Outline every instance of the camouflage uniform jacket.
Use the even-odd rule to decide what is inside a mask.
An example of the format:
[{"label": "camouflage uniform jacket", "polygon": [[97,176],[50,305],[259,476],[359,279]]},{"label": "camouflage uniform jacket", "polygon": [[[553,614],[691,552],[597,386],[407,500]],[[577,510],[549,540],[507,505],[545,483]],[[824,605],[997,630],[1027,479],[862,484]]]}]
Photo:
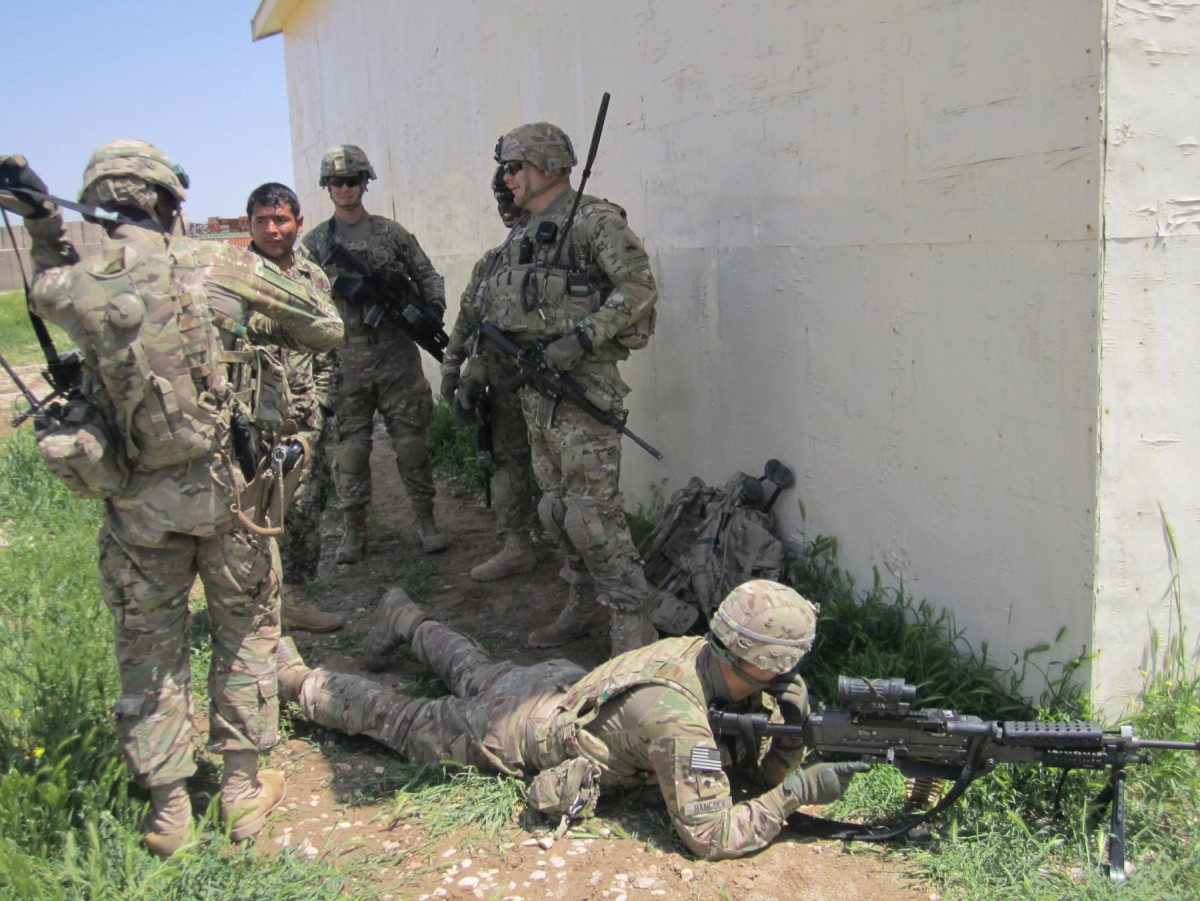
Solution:
[{"label": "camouflage uniform jacket", "polygon": [[[228,430],[229,400],[234,389],[230,374],[250,353],[242,349],[246,341],[292,347],[304,351],[327,351],[342,337],[342,325],[332,305],[297,290],[295,283],[271,271],[259,257],[217,242],[203,242],[127,225],[114,227],[99,256],[82,262],[65,235],[60,214],[28,222],[36,274],[31,297],[32,311],[62,328],[83,352],[83,396],[94,406],[109,435],[114,437],[127,474],[119,491],[107,500],[108,523],[130,544],[156,547],[172,532],[204,537],[226,531],[235,521],[230,509],[246,483],[233,461]],[[133,290],[179,297],[196,322],[210,316],[219,342],[214,359],[202,329],[190,334],[198,343],[179,348],[191,365],[191,385],[202,406],[196,411],[212,418],[213,425],[192,425],[185,410],[181,429],[195,431],[197,451],[174,463],[154,459],[154,445],[132,446],[131,436],[155,430],[159,407],[179,417],[172,401],[177,386],[157,386],[168,394],[160,400],[141,395],[146,386],[131,381],[128,394],[100,375],[111,352],[127,355],[123,334],[140,335],[142,342],[153,342],[159,322],[142,323],[142,299]],[[144,272],[157,273],[157,281],[129,281]],[[173,348],[152,347],[154,354],[176,354]],[[108,311],[96,301],[108,297]],[[172,305],[157,303],[164,312]]]},{"label": "camouflage uniform jacket", "polygon": [[[796,798],[778,783],[803,756],[802,749],[767,748],[758,765],[758,780],[771,788],[760,796],[734,804],[719,747],[708,723],[708,705],[722,696],[721,677],[708,676],[700,658],[707,644],[703,638],[670,638],[622,655],[594,669],[569,689],[544,729],[551,742],[559,741],[568,756],[584,756],[601,767],[601,786],[630,786],[652,775],[661,790],[676,831],[693,853],[708,860],[740,856],[766,846],[778,833],[787,817],[800,807]],[[748,706],[763,709],[761,698],[748,700]]]},{"label": "camouflage uniform jacket", "polygon": [[[307,352],[284,348],[279,353],[292,399],[291,416],[302,430],[316,428],[320,421],[321,408],[330,408],[335,384],[335,368],[331,354]],[[328,278],[303,247],[297,246],[294,252],[294,260],[291,269],[285,272],[267,258],[262,257],[267,266],[303,284],[311,297],[325,303],[331,301],[331,290]],[[249,249],[261,257],[261,251],[252,243]]]},{"label": "camouflage uniform jacket", "polygon": [[[426,305],[446,309],[444,283],[415,237],[397,222],[382,216],[365,214],[370,226],[370,238],[361,242],[346,242],[338,233],[336,216],[326,220],[304,235],[301,245],[335,283],[338,276],[355,274],[352,270],[342,271],[336,264],[329,261],[329,254],[334,244],[341,243],[373,272],[382,272],[392,267],[398,268],[416,284]],[[334,290],[333,299],[344,322],[347,337],[363,336],[382,329],[371,330],[362,324],[363,310]],[[397,328],[385,328],[407,341],[412,341]]]},{"label": "camouflage uniform jacket", "polygon": [[526,213],[514,226],[505,242],[492,252],[480,289],[481,315],[525,345],[535,339],[554,339],[570,333],[579,334],[587,352],[582,365],[616,378],[616,369],[609,364],[628,358],[629,348],[643,347],[650,333],[643,333],[641,341],[632,340],[631,330],[651,321],[658,294],[645,249],[636,234],[628,227],[623,208],[585,194],[557,264],[553,265],[559,241],[538,243],[539,228],[562,232],[576,195],[573,189],[558,195],[542,213]]}]

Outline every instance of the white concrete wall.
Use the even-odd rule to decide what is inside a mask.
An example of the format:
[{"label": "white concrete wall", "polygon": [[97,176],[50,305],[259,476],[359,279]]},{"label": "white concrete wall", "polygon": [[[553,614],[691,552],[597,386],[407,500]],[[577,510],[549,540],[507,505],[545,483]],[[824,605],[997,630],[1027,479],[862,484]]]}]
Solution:
[{"label": "white concrete wall", "polygon": [[1100,649],[1094,679],[1106,693],[1138,682],[1141,671],[1155,663],[1147,648],[1154,631],[1164,643],[1179,627],[1167,528],[1173,531],[1178,553],[1183,621],[1190,629],[1192,655],[1200,619],[1200,496],[1197,491],[1200,389],[1200,309],[1196,297],[1200,278],[1200,155],[1200,6],[1195,2],[1109,2],[1104,273],[1101,326],[1101,462],[1098,479],[1096,646]]},{"label": "white concrete wall", "polygon": [[[1098,370],[1105,4],[1100,0],[740,0],[617,0],[600,8],[581,0],[425,3],[378,0],[307,0],[286,13],[285,33],[297,173],[312,175],[298,186],[312,223],[329,211],[315,184],[318,159],[327,145],[348,140],[364,145],[380,172],[367,204],[408,224],[443,271],[453,297],[480,251],[503,237],[486,189],[495,137],[523,120],[548,119],[565,127],[585,151],[600,94],[614,95],[590,190],[621,203],[650,249],[662,292],[659,334],[624,370],[633,387],[630,425],[668,454],[661,465],[627,443],[625,488],[638,501],[659,484],[668,492],[693,474],[721,482],[735,467],[755,472],[772,455],[795,467],[800,482],[777,507],[789,534],[836,534],[845,565],[865,580],[877,564],[887,580],[950,610],[975,647],[986,641],[1000,663],[1065,631],[1056,659],[1116,636],[1093,617],[1095,557],[1123,553],[1124,526],[1096,527]],[[1107,646],[1101,659],[1105,696],[1136,686]],[[1102,583],[1101,611],[1114,607],[1109,579]],[[1128,86],[1134,108],[1144,101],[1135,78]]]}]

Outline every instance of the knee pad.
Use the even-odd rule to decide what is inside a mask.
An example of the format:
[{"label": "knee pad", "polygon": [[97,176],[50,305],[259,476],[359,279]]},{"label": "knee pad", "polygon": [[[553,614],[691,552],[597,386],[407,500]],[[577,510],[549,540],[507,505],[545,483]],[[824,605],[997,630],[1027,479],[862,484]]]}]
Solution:
[{"label": "knee pad", "polygon": [[566,540],[563,527],[567,511],[563,499],[544,493],[538,504],[537,510],[538,516],[548,536],[558,543]]},{"label": "knee pad", "polygon": [[423,433],[417,432],[412,434],[398,437],[393,440],[393,446],[399,467],[404,470],[418,469],[427,463],[429,455],[428,447]]},{"label": "knee pad", "polygon": [[563,527],[570,542],[586,559],[591,559],[591,549],[603,547],[606,542],[606,533],[604,511],[601,505],[590,498],[573,498],[564,517]]},{"label": "knee pad", "polygon": [[338,451],[338,469],[342,475],[351,477],[361,475],[369,470],[370,450],[369,446],[356,443],[340,445]]}]

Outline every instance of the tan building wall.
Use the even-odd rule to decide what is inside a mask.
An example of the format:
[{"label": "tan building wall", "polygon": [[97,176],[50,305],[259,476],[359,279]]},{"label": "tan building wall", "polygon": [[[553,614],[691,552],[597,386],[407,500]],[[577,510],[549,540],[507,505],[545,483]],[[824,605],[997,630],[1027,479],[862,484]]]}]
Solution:
[{"label": "tan building wall", "polygon": [[[612,92],[608,123],[589,190],[622,204],[649,248],[662,292],[658,336],[629,363],[631,426],[667,452],[661,465],[627,444],[624,486],[634,501],[677,487],[695,473],[712,482],[776,456],[796,469],[800,484],[776,506],[790,536],[837,535],[844,564],[864,580],[878,566],[884,580],[949,609],[968,640],[1005,665],[1031,647],[1062,639],[1056,651],[1033,658],[1041,667],[1085,648],[1101,655],[1087,674],[1098,697],[1115,705],[1138,684],[1152,627],[1165,627],[1164,610],[1137,597],[1165,578],[1163,553],[1127,528],[1161,487],[1145,481],[1139,465],[1149,446],[1136,440],[1111,477],[1101,454],[1101,429],[1125,430],[1126,414],[1168,379],[1164,416],[1178,418],[1187,383],[1182,356],[1158,371],[1108,356],[1109,316],[1130,285],[1107,266],[1106,218],[1151,199],[1158,187],[1128,198],[1110,184],[1126,177],[1107,155],[1106,96],[1127,95],[1129,127],[1162,114],[1153,66],[1188,68],[1194,58],[1181,48],[1167,61],[1135,49],[1105,72],[1111,34],[1137,48],[1141,29],[1165,30],[1172,49],[1200,44],[1200,25],[1188,4],[1154,4],[1160,15],[1110,11],[1104,0],[814,0],[793,3],[617,0],[602,8],[579,1],[431,4],[377,0],[265,0],[255,18],[256,35],[284,32],[298,189],[311,222],[328,215],[329,204],[316,187],[317,162],[327,145],[362,144],[379,172],[367,205],[410,226],[446,277],[449,296],[462,287],[474,258],[503,237],[487,191],[496,136],[524,120],[548,119],[565,127],[585,150],[600,94]],[[1171,486],[1180,531],[1193,539],[1200,492],[1188,476]],[[1195,286],[1182,243],[1170,275],[1155,256],[1143,278]],[[1196,428],[1190,425],[1168,452],[1178,473]],[[1096,580],[1118,556],[1134,562],[1111,582]],[[1097,413],[1115,383],[1125,390],[1103,423]],[[1185,579],[1185,607],[1194,622],[1200,607]],[[1161,330],[1168,336],[1183,311],[1173,308]],[[1135,153],[1128,167],[1158,162]]]},{"label": "tan building wall", "polygon": [[[16,239],[15,249],[7,229],[0,229],[0,292],[19,290],[23,288],[22,269],[23,266],[26,279],[32,277],[32,268],[28,250],[30,242],[25,227],[13,224],[13,235]],[[68,237],[84,256],[97,252],[100,247],[103,230],[100,225],[79,221],[67,222]]]}]

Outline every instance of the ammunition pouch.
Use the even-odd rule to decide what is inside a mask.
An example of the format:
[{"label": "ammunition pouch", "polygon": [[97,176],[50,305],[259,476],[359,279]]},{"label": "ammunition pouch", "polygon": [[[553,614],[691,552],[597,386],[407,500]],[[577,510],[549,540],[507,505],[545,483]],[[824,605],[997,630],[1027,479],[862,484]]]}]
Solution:
[{"label": "ammunition pouch", "polygon": [[60,417],[39,419],[35,426],[35,437],[37,448],[50,472],[63,482],[73,496],[84,499],[107,499],[124,493],[127,471],[116,443],[110,439],[94,407],[82,398],[68,401]]},{"label": "ammunition pouch", "polygon": [[601,767],[584,757],[572,757],[552,768],[540,772],[531,782],[528,793],[529,806],[543,814],[560,816],[561,820],[555,835],[560,838],[573,822],[593,816],[600,793]]}]

